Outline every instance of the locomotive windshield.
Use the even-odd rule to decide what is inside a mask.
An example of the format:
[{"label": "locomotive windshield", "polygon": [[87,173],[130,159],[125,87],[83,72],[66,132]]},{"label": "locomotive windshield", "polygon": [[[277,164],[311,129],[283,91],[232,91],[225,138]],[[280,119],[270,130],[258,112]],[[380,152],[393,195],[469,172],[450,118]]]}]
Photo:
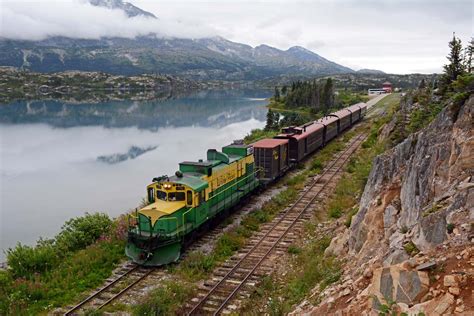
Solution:
[{"label": "locomotive windshield", "polygon": [[167,193],[163,191],[159,190],[157,192],[157,198],[164,201],[167,201]]},{"label": "locomotive windshield", "polygon": [[185,199],[185,193],[183,192],[170,192],[168,195],[169,201],[184,201]]}]

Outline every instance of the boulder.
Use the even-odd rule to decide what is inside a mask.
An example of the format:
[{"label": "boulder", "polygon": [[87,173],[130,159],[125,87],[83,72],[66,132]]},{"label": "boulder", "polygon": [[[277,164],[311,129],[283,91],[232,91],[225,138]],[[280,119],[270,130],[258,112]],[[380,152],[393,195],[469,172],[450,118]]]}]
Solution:
[{"label": "boulder", "polygon": [[444,286],[449,287],[454,286],[458,286],[458,280],[457,276],[453,275],[445,275],[443,281]]},{"label": "boulder", "polygon": [[378,299],[374,300],[372,305],[376,306],[380,303],[387,303],[387,300],[399,303],[404,303],[410,306],[419,303],[421,299],[429,292],[429,280],[427,272],[414,270],[409,268],[412,264],[406,262],[388,267],[380,268],[375,270],[370,288],[370,295]]},{"label": "boulder", "polygon": [[416,269],[419,271],[423,271],[430,270],[434,269],[437,265],[438,264],[434,261],[428,261],[419,265],[418,265]]},{"label": "boulder", "polygon": [[340,235],[335,237],[331,240],[330,244],[325,250],[325,254],[328,255],[333,254],[331,255],[339,256],[344,254],[347,252],[348,246],[347,244],[349,236],[349,230],[345,229],[343,233]]}]

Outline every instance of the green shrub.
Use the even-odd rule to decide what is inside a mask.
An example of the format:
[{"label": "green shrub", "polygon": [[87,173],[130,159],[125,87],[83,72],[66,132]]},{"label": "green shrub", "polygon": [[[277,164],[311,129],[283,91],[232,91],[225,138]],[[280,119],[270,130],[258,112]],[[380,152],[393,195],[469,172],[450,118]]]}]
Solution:
[{"label": "green shrub", "polygon": [[358,209],[357,205],[355,208],[354,206],[347,216],[345,223],[344,223],[347,228],[349,228],[351,225],[352,220],[353,216],[357,214],[358,210]]},{"label": "green shrub", "polygon": [[329,208],[329,216],[332,218],[340,218],[342,215],[342,210],[340,206],[334,206]]},{"label": "green shrub", "polygon": [[293,254],[297,254],[301,253],[302,249],[294,245],[290,245],[287,250],[288,253]]},{"label": "green shrub", "polygon": [[[257,210],[251,213],[250,213],[242,219],[241,224],[243,228],[247,229],[250,233],[259,229],[260,224],[267,222],[270,220],[270,214],[267,213],[261,210]],[[245,232],[244,235],[248,235]],[[250,236],[246,236],[244,237],[248,237]]]},{"label": "green shrub", "polygon": [[201,252],[191,252],[180,264],[178,270],[179,273],[187,279],[192,281],[201,279],[204,276],[209,273],[214,269],[216,262],[213,256],[205,255]]},{"label": "green shrub", "polygon": [[253,129],[249,134],[244,137],[244,141],[247,145],[248,144],[255,142],[261,139],[267,138],[271,138],[276,135],[279,132],[275,130],[269,130],[269,131],[261,129]]},{"label": "green shrub", "polygon": [[448,233],[450,234],[454,231],[455,225],[452,223],[448,223],[446,228]]},{"label": "green shrub", "polygon": [[236,251],[242,247],[244,243],[244,238],[236,233],[231,231],[232,232],[227,232],[222,235],[218,240],[215,247],[214,252],[217,258],[226,258],[232,255]]},{"label": "green shrub", "polygon": [[322,171],[323,167],[323,163],[317,158],[312,161],[310,169],[313,171],[319,172]]},{"label": "green shrub", "polygon": [[286,184],[290,186],[292,186],[303,183],[306,179],[306,175],[304,174],[301,174],[294,176],[286,181]]},{"label": "green shrub", "polygon": [[56,245],[63,251],[67,251],[83,249],[94,242],[102,236],[110,232],[113,222],[105,213],[96,213],[92,214],[86,213],[86,216],[74,218],[66,222],[61,231],[56,237]]},{"label": "green shrub", "polygon": [[41,273],[51,269],[58,261],[57,253],[51,242],[41,242],[35,247],[27,246],[20,243],[15,247],[7,250],[7,261],[12,273],[15,278],[22,277],[29,279],[36,273]]},{"label": "green shrub", "polygon": [[35,247],[18,244],[15,248],[7,250],[7,262],[10,268],[6,273],[11,283],[0,291],[0,315],[17,314],[37,314],[42,311],[67,304],[77,299],[78,295],[101,284],[124,257],[125,238],[123,238],[126,231],[123,219],[113,223],[105,214],[86,214],[86,216],[68,221],[56,238],[51,240],[40,240]]},{"label": "green shrub", "polygon": [[420,252],[419,251],[415,244],[411,241],[404,245],[404,250],[411,256],[415,255]]}]

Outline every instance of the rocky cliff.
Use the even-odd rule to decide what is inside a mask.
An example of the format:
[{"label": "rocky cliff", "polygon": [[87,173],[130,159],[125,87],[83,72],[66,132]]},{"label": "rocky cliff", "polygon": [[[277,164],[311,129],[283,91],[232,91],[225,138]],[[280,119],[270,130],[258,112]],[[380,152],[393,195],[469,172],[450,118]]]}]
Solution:
[{"label": "rocky cliff", "polygon": [[[350,228],[339,228],[339,233],[326,251],[346,260],[344,275],[341,282],[325,290],[322,294],[322,302],[316,307],[299,308],[296,313],[352,315],[361,314],[398,313],[434,315],[474,313],[473,291],[474,253],[474,95],[461,106],[450,105],[445,108],[428,127],[410,136],[393,148],[376,158],[359,205],[359,211],[353,218]],[[401,105],[401,113],[413,105],[408,101]],[[383,130],[379,135],[389,134],[390,130]],[[388,124],[385,128],[392,129],[395,124]]]}]

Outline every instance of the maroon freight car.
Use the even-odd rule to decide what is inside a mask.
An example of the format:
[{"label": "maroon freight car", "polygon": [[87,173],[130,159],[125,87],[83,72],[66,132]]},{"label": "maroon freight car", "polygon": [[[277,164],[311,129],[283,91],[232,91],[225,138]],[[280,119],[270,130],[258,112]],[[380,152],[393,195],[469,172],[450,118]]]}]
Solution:
[{"label": "maroon freight car", "polygon": [[330,114],[331,116],[335,116],[339,118],[338,131],[339,134],[351,126],[351,113],[349,110],[345,109],[342,109],[338,111]]},{"label": "maroon freight car", "polygon": [[289,142],[288,139],[263,139],[253,144],[255,164],[257,168],[261,168],[262,170],[260,174],[260,180],[267,182],[271,181],[283,174],[289,168],[288,153],[289,152],[288,147]]},{"label": "maroon freight car", "polygon": [[324,144],[325,144],[334,138],[338,135],[338,121],[339,121],[338,117],[334,116],[327,116],[318,120],[317,122],[324,125],[325,126],[324,131]]},{"label": "maroon freight car", "polygon": [[361,111],[361,117],[364,117],[366,115],[367,109],[367,105],[366,103],[362,103],[361,105],[360,103]]},{"label": "maroon freight car", "polygon": [[351,125],[355,124],[357,122],[361,119],[361,106],[365,103],[357,103],[347,108],[351,113]]}]

